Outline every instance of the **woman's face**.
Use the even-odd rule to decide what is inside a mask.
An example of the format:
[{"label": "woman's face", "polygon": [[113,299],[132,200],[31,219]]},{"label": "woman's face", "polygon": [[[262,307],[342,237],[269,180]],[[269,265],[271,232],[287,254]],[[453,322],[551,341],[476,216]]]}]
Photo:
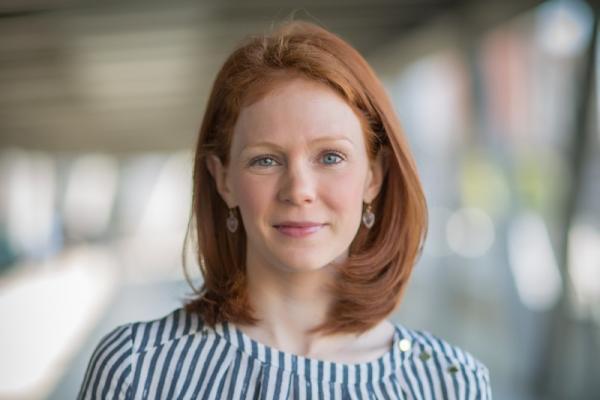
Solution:
[{"label": "woman's face", "polygon": [[[333,90],[322,84],[299,78],[280,83],[262,99],[242,109],[234,127],[229,166],[223,167],[216,156],[209,158],[208,166],[216,180],[219,192],[230,208],[238,206],[247,235],[247,263],[254,262],[292,272],[315,270],[346,257],[348,248],[360,227],[363,201],[371,202],[380,189],[382,177],[381,160],[369,161],[361,124],[351,107]],[[317,224],[305,229],[291,227],[294,223]]]}]

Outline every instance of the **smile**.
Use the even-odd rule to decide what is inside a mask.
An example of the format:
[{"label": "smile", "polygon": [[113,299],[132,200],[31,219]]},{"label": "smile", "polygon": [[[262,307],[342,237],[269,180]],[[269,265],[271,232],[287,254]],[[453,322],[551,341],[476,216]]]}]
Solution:
[{"label": "smile", "polygon": [[303,237],[313,234],[319,231],[325,225],[321,224],[320,225],[304,226],[291,226],[279,225],[274,227],[280,232],[285,235],[296,238]]}]

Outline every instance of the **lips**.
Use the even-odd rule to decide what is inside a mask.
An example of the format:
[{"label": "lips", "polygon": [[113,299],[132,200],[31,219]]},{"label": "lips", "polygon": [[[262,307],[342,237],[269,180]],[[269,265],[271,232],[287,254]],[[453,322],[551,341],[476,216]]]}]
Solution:
[{"label": "lips", "polygon": [[323,225],[322,223],[307,221],[298,222],[290,221],[286,221],[279,224],[273,225],[276,227],[289,227],[302,228],[306,228]]},{"label": "lips", "polygon": [[298,238],[307,236],[315,233],[319,231],[325,224],[313,222],[295,222],[287,221],[273,226],[281,233],[287,236]]}]

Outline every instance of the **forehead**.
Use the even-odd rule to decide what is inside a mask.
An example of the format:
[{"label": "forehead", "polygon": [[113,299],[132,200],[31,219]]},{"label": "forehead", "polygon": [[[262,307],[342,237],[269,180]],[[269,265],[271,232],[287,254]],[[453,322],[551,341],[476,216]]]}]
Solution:
[{"label": "forehead", "polygon": [[338,94],[326,85],[301,78],[294,78],[277,84],[265,95],[256,101],[244,107],[241,111],[234,127],[233,138],[233,147],[243,148],[258,142],[267,141],[276,142],[281,145],[322,141],[328,138],[335,137],[359,146],[363,143],[363,131],[360,119],[349,104]]}]

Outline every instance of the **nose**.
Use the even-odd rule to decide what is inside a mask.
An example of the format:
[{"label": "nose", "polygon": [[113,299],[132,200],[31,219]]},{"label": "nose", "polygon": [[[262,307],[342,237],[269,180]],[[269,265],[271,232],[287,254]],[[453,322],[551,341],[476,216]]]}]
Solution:
[{"label": "nose", "polygon": [[281,185],[278,196],[280,201],[297,205],[309,204],[314,202],[316,194],[315,179],[309,166],[306,165],[301,162],[297,162],[293,164],[289,162],[282,177]]}]

